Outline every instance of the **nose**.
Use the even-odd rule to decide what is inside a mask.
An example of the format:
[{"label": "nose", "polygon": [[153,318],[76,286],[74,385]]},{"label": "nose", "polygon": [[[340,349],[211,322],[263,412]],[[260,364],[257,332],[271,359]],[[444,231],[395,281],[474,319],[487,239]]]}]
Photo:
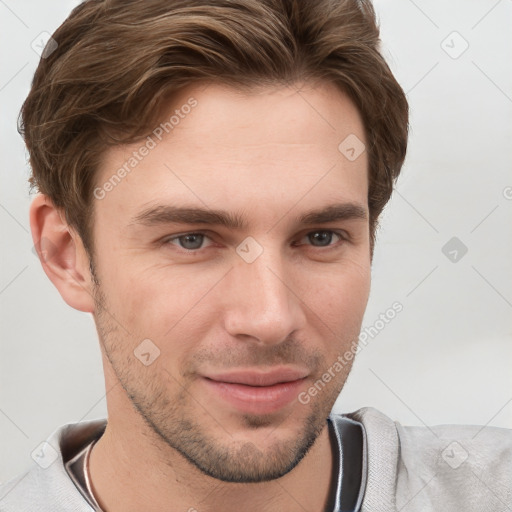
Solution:
[{"label": "nose", "polygon": [[222,292],[224,305],[224,326],[227,332],[234,337],[250,339],[260,344],[277,344],[284,341],[289,335],[303,327],[306,321],[304,310],[304,305],[293,289],[299,286],[293,276],[293,269],[283,261],[280,255],[265,250],[253,263],[248,263],[237,257],[234,267],[228,275]]}]

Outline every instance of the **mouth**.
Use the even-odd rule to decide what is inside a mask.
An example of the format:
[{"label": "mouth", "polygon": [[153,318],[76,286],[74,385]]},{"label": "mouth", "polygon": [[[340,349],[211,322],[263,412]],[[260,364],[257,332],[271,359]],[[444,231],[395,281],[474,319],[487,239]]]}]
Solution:
[{"label": "mouth", "polygon": [[275,368],[269,371],[261,371],[245,369],[241,369],[229,372],[215,374],[215,373],[205,375],[205,378],[217,382],[223,382],[229,384],[237,384],[255,387],[269,387],[278,384],[297,381],[304,378],[309,374],[306,370],[284,367],[279,368]]},{"label": "mouth", "polygon": [[307,371],[299,369],[281,367],[264,372],[253,370],[238,370],[220,374],[211,374],[203,376],[202,380],[215,401],[225,402],[240,412],[248,414],[270,414],[278,411],[292,404],[296,399],[308,375]]}]

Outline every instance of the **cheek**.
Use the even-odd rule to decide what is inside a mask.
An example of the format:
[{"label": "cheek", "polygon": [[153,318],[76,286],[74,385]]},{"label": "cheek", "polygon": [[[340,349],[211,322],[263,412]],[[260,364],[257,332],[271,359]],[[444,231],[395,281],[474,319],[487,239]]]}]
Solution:
[{"label": "cheek", "polygon": [[358,336],[368,299],[370,288],[370,268],[367,264],[354,261],[345,261],[312,276],[303,283],[303,292],[301,297],[313,313],[310,318],[312,323],[321,326],[330,333],[331,338],[336,335],[335,344],[339,347],[342,342],[349,343]]},{"label": "cheek", "polygon": [[188,339],[197,339],[198,331],[205,328],[209,320],[205,315],[204,304],[208,302],[208,294],[214,287],[219,278],[214,270],[204,271],[187,269],[186,271],[175,266],[153,266],[140,269],[133,267],[130,272],[122,273],[116,271],[110,283],[115,299],[115,310],[130,332],[139,337],[152,339],[158,344],[167,345],[177,338],[181,346],[189,346]]}]

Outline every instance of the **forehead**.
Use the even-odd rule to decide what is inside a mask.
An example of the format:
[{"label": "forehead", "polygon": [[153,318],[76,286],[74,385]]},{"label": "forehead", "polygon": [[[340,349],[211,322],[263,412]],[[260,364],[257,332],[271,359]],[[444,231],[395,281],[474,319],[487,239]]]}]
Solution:
[{"label": "forehead", "polygon": [[285,210],[318,207],[327,202],[359,201],[366,205],[367,187],[367,160],[363,122],[356,107],[346,95],[333,85],[324,83],[291,87],[260,88],[243,92],[218,84],[189,87],[181,91],[162,115],[162,121],[147,138],[137,143],[109,149],[104,155],[96,181],[97,198],[95,208],[98,215],[110,216],[120,227],[127,224],[138,213],[152,204],[181,204],[217,209],[231,209],[260,215],[271,223],[274,216],[282,216]]}]

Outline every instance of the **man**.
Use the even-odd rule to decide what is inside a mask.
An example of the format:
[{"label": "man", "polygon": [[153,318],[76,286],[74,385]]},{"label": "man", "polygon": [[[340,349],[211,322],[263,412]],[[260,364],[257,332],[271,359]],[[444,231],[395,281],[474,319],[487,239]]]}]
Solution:
[{"label": "man", "polygon": [[462,426],[402,427],[371,407],[342,416],[329,413],[350,372],[370,288],[370,269],[378,218],[390,195],[406,153],[408,116],[406,97],[378,51],[379,33],[369,1],[217,0],[88,1],[76,8],[50,40],[21,113],[33,173],[31,184],[39,191],[30,208],[31,229],[44,270],[69,306],[94,315],[103,357],[109,419],[70,424],[57,429],[41,450],[39,464],[0,488],[0,511],[83,511],[342,511],[509,510],[512,506],[512,434],[505,429]]}]

